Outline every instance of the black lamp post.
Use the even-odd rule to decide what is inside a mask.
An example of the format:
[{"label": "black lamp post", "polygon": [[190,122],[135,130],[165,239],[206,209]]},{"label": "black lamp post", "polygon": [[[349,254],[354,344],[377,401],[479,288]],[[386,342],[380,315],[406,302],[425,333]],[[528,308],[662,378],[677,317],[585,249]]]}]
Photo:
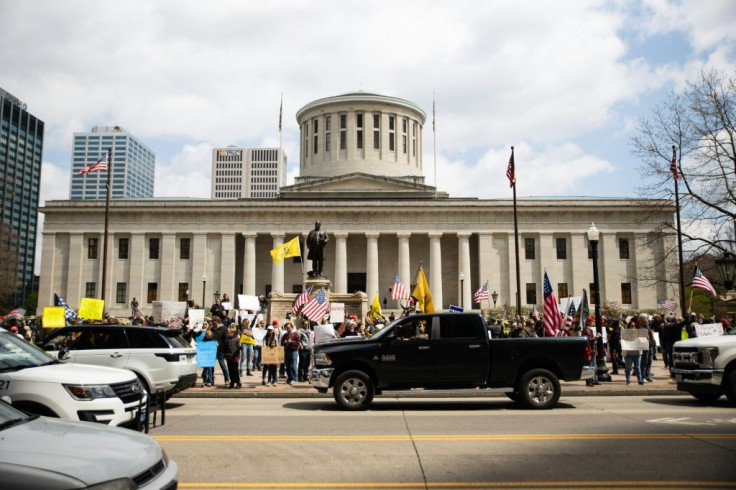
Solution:
[{"label": "black lamp post", "polygon": [[597,340],[597,349],[598,353],[596,357],[598,381],[612,381],[605,363],[605,355],[602,334],[600,304],[598,264],[598,245],[600,233],[593,223],[587,232],[588,239],[591,247],[592,254],[594,283],[593,300],[595,304],[595,319],[596,333],[601,335]]},{"label": "black lamp post", "polygon": [[202,308],[205,308],[205,294],[207,278],[206,273],[203,273],[202,278],[203,285],[202,298]]},{"label": "black lamp post", "polygon": [[718,268],[724,283],[724,285],[727,291],[732,291],[734,288],[734,279],[736,275],[736,257],[726,251],[720,259],[715,260],[716,265]]},{"label": "black lamp post", "polygon": [[495,310],[497,300],[499,295],[498,295],[497,291],[494,290],[492,294],[491,294],[493,302],[494,308]]},{"label": "black lamp post", "polygon": [[460,272],[459,276],[460,286],[460,307],[463,308],[463,295],[464,291],[463,289],[464,279],[465,277],[463,272]]}]

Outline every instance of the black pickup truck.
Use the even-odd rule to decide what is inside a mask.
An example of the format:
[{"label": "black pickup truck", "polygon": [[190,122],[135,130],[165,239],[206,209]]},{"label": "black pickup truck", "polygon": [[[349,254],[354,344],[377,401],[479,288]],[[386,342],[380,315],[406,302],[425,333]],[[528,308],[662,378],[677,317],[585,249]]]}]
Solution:
[{"label": "black pickup truck", "polygon": [[469,313],[438,313],[412,315],[394,321],[369,338],[353,338],[332,340],[314,347],[310,381],[319,392],[326,393],[331,387],[336,401],[343,409],[362,410],[369,408],[375,394],[388,390],[401,390],[413,388],[436,389],[492,389],[505,392],[509,398],[530,408],[545,409],[554,407],[560,398],[560,380],[571,381],[592,378],[591,353],[586,337],[491,339],[490,331],[481,315]]}]

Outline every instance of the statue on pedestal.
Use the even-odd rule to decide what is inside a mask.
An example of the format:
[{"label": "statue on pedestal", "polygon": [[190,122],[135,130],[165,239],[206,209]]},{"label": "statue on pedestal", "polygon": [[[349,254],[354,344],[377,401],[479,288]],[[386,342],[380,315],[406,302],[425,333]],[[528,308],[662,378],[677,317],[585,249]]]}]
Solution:
[{"label": "statue on pedestal", "polygon": [[308,254],[307,258],[312,261],[312,270],[308,274],[309,277],[323,277],[324,248],[329,239],[327,233],[321,230],[321,223],[316,221],[313,230],[309,232],[306,242],[308,247]]}]

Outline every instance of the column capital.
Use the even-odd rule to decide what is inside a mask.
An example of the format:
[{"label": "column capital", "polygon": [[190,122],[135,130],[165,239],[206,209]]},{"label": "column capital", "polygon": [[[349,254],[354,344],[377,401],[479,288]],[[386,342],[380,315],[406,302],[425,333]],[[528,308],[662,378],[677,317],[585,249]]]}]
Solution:
[{"label": "column capital", "polygon": [[409,238],[413,235],[412,234],[411,232],[407,232],[401,231],[402,232],[397,232],[397,237],[401,239],[402,238]]},{"label": "column capital", "polygon": [[285,232],[272,232],[270,235],[275,239],[279,238],[283,239],[285,236]]},{"label": "column capital", "polygon": [[377,239],[380,235],[382,233],[378,232],[374,232],[370,231],[372,232],[365,232],[365,236],[368,238],[373,238]]},{"label": "column capital", "polygon": [[430,239],[437,239],[442,238],[443,234],[443,232],[429,232],[428,235]]},{"label": "column capital", "polygon": [[256,232],[242,232],[242,235],[246,238],[257,238],[258,233]]},{"label": "column capital", "polygon": [[336,232],[332,232],[332,235],[336,238],[347,238],[349,234],[347,231],[338,231]]},{"label": "column capital", "polygon": [[457,234],[458,238],[468,239],[472,234],[472,232],[464,231],[458,231]]}]

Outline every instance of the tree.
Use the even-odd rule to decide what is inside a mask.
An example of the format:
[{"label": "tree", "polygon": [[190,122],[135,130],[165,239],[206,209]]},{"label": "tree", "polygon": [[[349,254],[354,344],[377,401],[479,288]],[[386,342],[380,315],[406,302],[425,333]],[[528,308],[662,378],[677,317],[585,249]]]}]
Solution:
[{"label": "tree", "polygon": [[[687,262],[697,260],[703,256],[719,256],[725,253],[736,254],[736,158],[736,72],[701,71],[697,80],[688,82],[680,92],[672,90],[664,103],[655,107],[650,118],[640,120],[631,141],[633,152],[641,161],[642,184],[638,188],[641,198],[665,200],[651,205],[661,211],[661,207],[675,202],[675,188],[670,168],[675,147],[679,177],[679,193],[683,248],[687,253]],[[643,279],[654,279],[663,262],[668,270],[676,266],[677,255],[676,240],[670,240],[671,246],[660,256],[655,258],[642,271]],[[674,235],[678,231],[669,223],[662,223],[662,234]],[[713,268],[700,267],[706,276],[715,276]],[[711,277],[711,283],[720,283],[719,278]],[[689,282],[687,275],[683,281]]]}]

